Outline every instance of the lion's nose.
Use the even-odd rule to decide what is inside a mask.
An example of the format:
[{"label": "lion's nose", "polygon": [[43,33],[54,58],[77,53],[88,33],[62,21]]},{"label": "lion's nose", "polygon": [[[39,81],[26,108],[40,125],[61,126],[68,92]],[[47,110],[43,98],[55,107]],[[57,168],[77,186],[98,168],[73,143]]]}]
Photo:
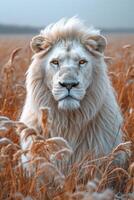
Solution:
[{"label": "lion's nose", "polygon": [[73,88],[74,87],[78,86],[79,84],[79,82],[59,82],[59,84],[63,87],[65,87],[69,90]]}]

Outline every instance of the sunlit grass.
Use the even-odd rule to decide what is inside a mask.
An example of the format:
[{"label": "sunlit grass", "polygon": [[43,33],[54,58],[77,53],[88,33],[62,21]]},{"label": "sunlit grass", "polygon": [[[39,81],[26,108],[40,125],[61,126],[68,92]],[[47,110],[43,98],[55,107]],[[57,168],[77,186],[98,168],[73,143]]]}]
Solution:
[{"label": "sunlit grass", "polygon": [[[108,73],[112,80],[114,88],[117,92],[117,99],[120,105],[124,117],[123,132],[124,143],[121,144],[107,156],[92,161],[92,155],[86,155],[81,162],[70,167],[67,166],[66,161],[73,152],[69,144],[62,138],[58,137],[49,139],[45,139],[45,134],[47,134],[47,118],[49,114],[49,110],[46,108],[42,108],[42,126],[44,130],[44,135],[37,135],[34,129],[29,129],[26,125],[18,122],[19,116],[21,112],[25,97],[25,89],[24,82],[25,78],[24,74],[29,64],[32,55],[28,45],[27,39],[18,38],[13,40],[11,38],[7,40],[1,38],[0,53],[0,123],[0,199],[2,200],[6,199],[17,200],[21,199],[30,200],[41,200],[45,199],[64,200],[95,200],[134,199],[134,125],[134,46],[130,44],[122,45],[117,39],[110,44],[106,53],[113,59],[106,59],[108,63]],[[120,167],[113,164],[113,158],[121,151],[125,151],[128,155],[128,163],[124,166]],[[22,151],[19,142],[19,134],[23,134],[25,140],[31,135],[33,136],[33,145],[26,152]],[[20,160],[22,154],[32,155],[29,165],[31,169],[30,171],[23,169]],[[62,161],[65,169],[61,170],[56,164]],[[69,172],[64,173],[64,170]]]}]

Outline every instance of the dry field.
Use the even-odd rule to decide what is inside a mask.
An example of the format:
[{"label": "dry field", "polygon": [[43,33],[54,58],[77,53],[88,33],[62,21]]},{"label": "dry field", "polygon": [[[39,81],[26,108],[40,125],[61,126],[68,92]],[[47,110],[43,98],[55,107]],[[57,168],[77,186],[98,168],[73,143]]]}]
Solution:
[{"label": "dry field", "polygon": [[[74,164],[69,172],[65,175],[56,167],[55,162],[66,162],[69,152],[68,146],[64,140],[45,140],[42,135],[37,135],[34,130],[30,129],[17,121],[20,115],[24,101],[25,95],[25,73],[30,62],[32,53],[29,47],[30,36],[0,36],[0,200],[112,200],[116,199],[125,200],[134,200],[134,35],[109,35],[107,36],[109,43],[106,52],[106,56],[112,57],[106,59],[108,66],[108,71],[114,87],[117,92],[117,99],[121,107],[124,118],[124,123],[122,127],[124,134],[123,136],[124,142],[111,152],[111,154],[97,160],[92,160],[91,155],[87,155],[78,165]],[[34,142],[31,151],[33,153],[34,157],[30,164],[32,168],[34,166],[35,172],[30,177],[28,174],[21,166],[20,158],[22,154],[28,152],[22,152],[19,143],[19,135],[23,132],[27,138],[30,135],[34,135]],[[125,151],[128,155],[128,161],[125,166],[121,167],[113,165],[114,157],[121,151]],[[42,125],[47,133],[47,110],[44,110],[42,116]]]}]

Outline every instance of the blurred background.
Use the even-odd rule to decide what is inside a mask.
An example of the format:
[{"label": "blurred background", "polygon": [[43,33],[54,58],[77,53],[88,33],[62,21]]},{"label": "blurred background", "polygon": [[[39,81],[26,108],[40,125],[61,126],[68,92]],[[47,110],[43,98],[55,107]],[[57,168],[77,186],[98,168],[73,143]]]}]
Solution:
[{"label": "blurred background", "polygon": [[0,2],[0,34],[20,34],[24,33],[28,34],[33,34],[39,32],[40,29],[45,27],[47,24],[55,22],[63,17],[71,17],[75,15],[83,19],[88,25],[92,25],[102,30],[107,33],[134,33],[134,0],[40,0],[36,1],[30,0],[25,0],[21,1],[15,0],[9,1],[11,0],[5,0]]}]

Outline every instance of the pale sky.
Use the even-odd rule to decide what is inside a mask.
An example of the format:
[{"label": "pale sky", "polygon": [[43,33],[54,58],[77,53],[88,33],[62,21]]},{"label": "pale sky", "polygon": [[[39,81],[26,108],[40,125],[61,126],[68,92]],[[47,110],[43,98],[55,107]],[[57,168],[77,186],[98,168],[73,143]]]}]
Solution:
[{"label": "pale sky", "polygon": [[71,17],[76,15],[85,20],[87,24],[102,28],[134,28],[134,0],[1,0],[0,5],[0,23],[7,24],[29,25],[34,26],[44,26],[50,23],[55,22],[59,19],[63,17]]}]

